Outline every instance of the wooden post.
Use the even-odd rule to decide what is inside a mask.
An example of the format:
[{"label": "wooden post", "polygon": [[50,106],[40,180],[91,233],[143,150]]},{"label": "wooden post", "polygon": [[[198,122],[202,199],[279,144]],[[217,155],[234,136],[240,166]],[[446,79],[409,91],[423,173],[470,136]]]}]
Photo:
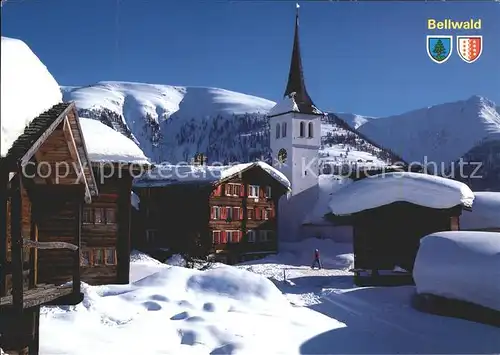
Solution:
[{"label": "wooden post", "polygon": [[29,354],[32,355],[38,355],[39,353],[39,338],[40,328],[39,324],[40,316],[40,306],[38,306],[32,311],[33,313],[33,338],[29,348]]},{"label": "wooden post", "polygon": [[12,180],[11,215],[11,234],[12,242],[11,251],[12,259],[11,263],[12,267],[12,288],[13,304],[14,308],[23,309],[23,254],[22,250],[23,246],[22,231],[22,217],[21,174],[18,173]]},{"label": "wooden post", "polygon": [[8,183],[9,173],[4,164],[0,163],[0,297],[6,296],[5,268],[7,256],[7,202],[8,198],[7,187]]},{"label": "wooden post", "polygon": [[74,253],[73,284],[73,292],[74,296],[78,297],[80,293],[81,283],[80,267],[81,253],[81,237],[82,215],[82,202],[79,198],[75,204],[75,228],[74,243],[78,248]]},{"label": "wooden post", "polygon": [[[30,289],[36,287],[38,280],[38,248],[32,248],[30,252],[30,261],[29,259],[30,270],[29,287]],[[31,219],[30,236],[30,240],[33,241],[38,242],[38,227],[35,220],[34,213],[36,213],[34,208],[32,208]]]},{"label": "wooden post", "polygon": [[118,205],[118,216],[117,220],[118,224],[117,255],[117,283],[122,284],[128,284],[130,276],[130,214],[131,205],[132,177],[125,175],[126,171],[122,171],[123,176],[117,180],[120,185],[120,191],[117,203]]}]

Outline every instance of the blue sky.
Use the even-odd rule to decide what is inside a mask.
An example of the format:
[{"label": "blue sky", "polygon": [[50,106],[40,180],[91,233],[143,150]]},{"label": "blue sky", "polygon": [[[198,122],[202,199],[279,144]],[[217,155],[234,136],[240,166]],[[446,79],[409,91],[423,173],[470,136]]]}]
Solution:
[{"label": "blue sky", "polygon": [[[288,72],[293,36],[295,5],[294,1],[265,1],[127,0],[8,0],[3,8],[2,35],[25,40],[62,85],[85,85],[104,80],[136,81],[163,84],[219,87],[276,100],[282,98]],[[475,93],[500,103],[500,3],[420,3],[312,2],[302,1],[300,11],[301,46],[307,87],[317,106],[324,110],[379,116],[395,114],[430,105],[467,98]],[[478,33],[484,36],[484,50],[481,58],[473,64],[462,62],[456,53],[444,64],[433,63],[426,55],[426,34],[470,34]],[[426,18],[466,20],[472,17],[482,19],[483,28],[479,31],[427,31]]]}]

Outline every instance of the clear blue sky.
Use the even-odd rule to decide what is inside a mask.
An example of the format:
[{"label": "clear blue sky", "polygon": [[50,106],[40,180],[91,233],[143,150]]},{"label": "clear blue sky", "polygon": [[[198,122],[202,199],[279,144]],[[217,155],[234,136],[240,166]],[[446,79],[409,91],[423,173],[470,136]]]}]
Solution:
[{"label": "clear blue sky", "polygon": [[[61,85],[85,85],[104,80],[122,80],[177,85],[219,87],[264,97],[275,101],[281,98],[285,87],[292,45],[295,5],[294,1],[260,1],[120,0],[8,0],[3,8],[2,35],[21,39],[28,43],[53,74]],[[308,89],[317,106],[324,110],[378,116],[401,113],[408,110],[469,97],[474,94],[483,95],[500,104],[500,3],[418,3],[314,2],[302,1],[300,10],[301,46]],[[484,50],[481,58],[473,64],[463,63],[455,53],[445,64],[435,64],[427,57],[425,44],[427,34],[468,34],[473,32],[427,31],[426,18],[465,20],[472,17],[481,18],[483,24]]]}]

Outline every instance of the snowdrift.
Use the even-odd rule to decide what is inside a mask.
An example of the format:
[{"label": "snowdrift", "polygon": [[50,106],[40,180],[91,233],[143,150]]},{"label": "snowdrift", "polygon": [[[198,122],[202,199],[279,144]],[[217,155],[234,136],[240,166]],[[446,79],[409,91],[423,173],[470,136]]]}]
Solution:
[{"label": "snowdrift", "polygon": [[470,302],[485,307],[500,311],[500,233],[486,232],[438,232],[423,238],[416,258],[413,273],[418,294],[430,294],[451,299]]},{"label": "snowdrift", "polygon": [[140,148],[130,139],[97,120],[81,117],[80,122],[84,137],[89,157],[92,162],[100,162],[105,163],[109,162],[116,163],[149,164],[149,161]]},{"label": "snowdrift", "polygon": [[460,230],[476,230],[481,229],[496,228],[500,229],[500,192],[474,192],[475,196],[472,211],[464,211],[460,218]]},{"label": "snowdrift", "polygon": [[46,67],[23,41],[5,37],[1,37],[1,114],[1,132],[0,157],[4,157],[15,141],[23,132],[26,126],[35,118],[56,104],[62,102],[62,96],[58,84]]},{"label": "snowdrift", "polygon": [[396,202],[407,202],[431,208],[441,209],[450,208],[457,205],[472,206],[474,195],[467,185],[453,180],[431,175],[406,172],[398,172],[377,175],[357,181],[339,190],[332,195],[329,206],[332,213],[336,215],[347,215],[378,207]]}]

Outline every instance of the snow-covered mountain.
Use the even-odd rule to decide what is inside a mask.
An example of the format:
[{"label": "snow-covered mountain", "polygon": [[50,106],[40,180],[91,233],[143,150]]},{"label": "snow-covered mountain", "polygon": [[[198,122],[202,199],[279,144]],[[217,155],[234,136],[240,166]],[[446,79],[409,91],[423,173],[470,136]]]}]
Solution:
[{"label": "snow-covered mountain", "polygon": [[[65,101],[74,100],[79,110],[80,116],[98,119],[136,141],[148,157],[157,162],[170,162],[189,161],[197,153],[205,153],[209,162],[246,162],[258,159],[269,159],[269,124],[266,114],[276,103],[262,98],[216,88],[192,87],[183,87],[123,82],[100,82],[94,85],[83,87],[62,87]],[[336,165],[357,164],[384,165],[390,160],[391,154],[362,138],[351,128],[369,120],[360,116],[346,114],[348,125],[334,117],[326,118],[323,123],[323,161]]]},{"label": "snow-covered mountain", "polygon": [[[188,87],[122,82],[100,82],[86,87],[62,87],[64,100],[75,100],[81,116],[97,119],[133,139],[152,161],[173,163],[190,160],[198,153],[204,153],[209,162],[243,162],[270,158],[269,143],[269,122],[265,114],[276,104],[270,100],[218,88]],[[434,162],[441,171],[448,171],[452,164],[462,158],[481,162],[483,175],[489,180],[476,181],[474,185],[481,189],[500,189],[500,184],[491,182],[500,178],[500,156],[495,149],[500,131],[500,111],[494,103],[480,96],[474,96],[469,99],[420,109],[394,116],[378,118],[347,113],[331,114],[323,119],[322,126],[321,169],[327,164],[336,168],[354,164],[379,166],[402,159],[408,162]]]}]

